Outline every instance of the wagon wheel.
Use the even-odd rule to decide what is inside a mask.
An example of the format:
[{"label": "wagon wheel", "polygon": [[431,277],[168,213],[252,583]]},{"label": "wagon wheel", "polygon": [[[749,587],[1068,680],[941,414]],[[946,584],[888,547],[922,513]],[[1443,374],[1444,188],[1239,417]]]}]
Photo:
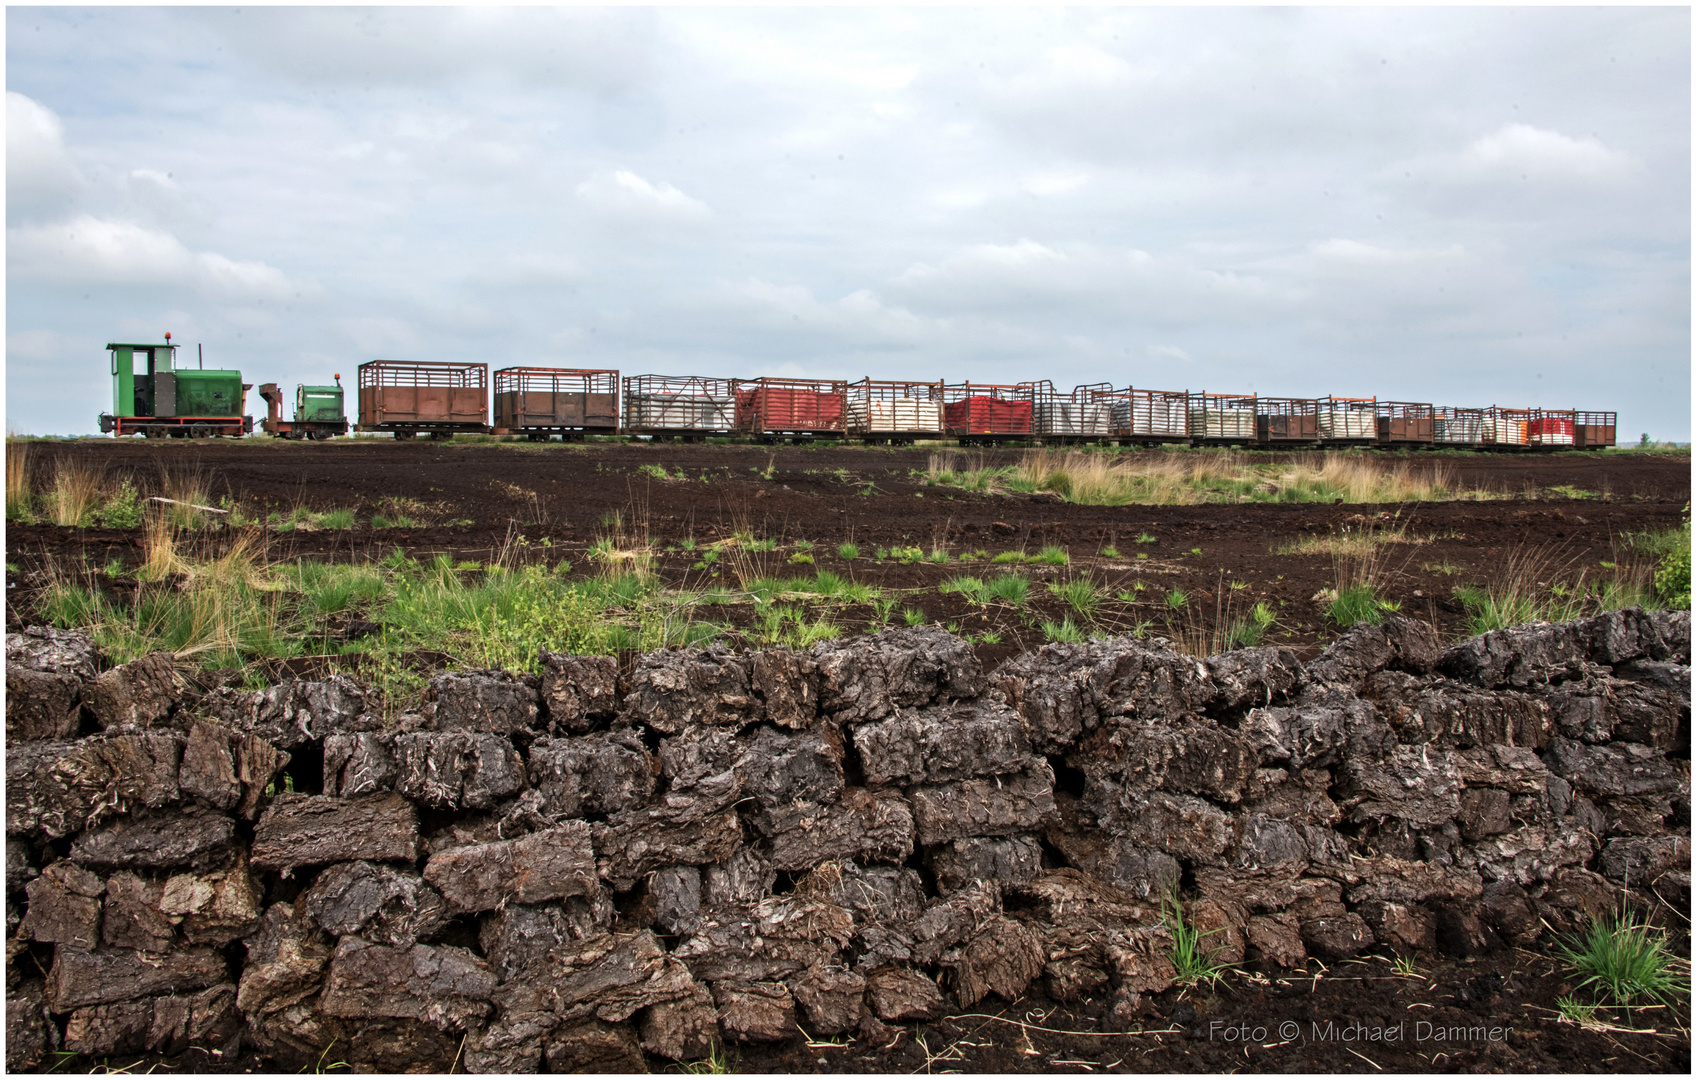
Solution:
[{"label": "wagon wheel", "polygon": [[188,437],[192,439],[209,437],[212,433],[212,429],[209,425],[201,424],[194,424],[189,427],[188,433]]}]

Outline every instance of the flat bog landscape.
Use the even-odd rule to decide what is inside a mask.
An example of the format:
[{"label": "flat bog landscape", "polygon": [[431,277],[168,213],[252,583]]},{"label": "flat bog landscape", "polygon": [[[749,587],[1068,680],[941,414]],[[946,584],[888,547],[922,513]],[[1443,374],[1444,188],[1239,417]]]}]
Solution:
[{"label": "flat bog landscape", "polygon": [[[445,441],[89,441],[8,442],[8,1044],[14,1069],[814,1072],[1689,1071],[1689,616],[1689,535],[1690,457],[1684,453],[1404,454]],[[1569,954],[1622,918],[1662,946],[1663,982],[1608,993]]]},{"label": "flat bog landscape", "polygon": [[[198,513],[175,546],[215,556],[235,531],[253,535],[247,554],[268,565],[378,563],[398,552],[420,563],[449,559],[469,586],[487,566],[569,568],[572,579],[642,570],[645,594],[673,623],[698,622],[756,642],[863,633],[879,626],[938,624],[968,637],[987,666],[1042,645],[1056,633],[1162,635],[1203,656],[1239,643],[1288,645],[1309,658],[1341,629],[1328,612],[1342,586],[1370,585],[1374,600],[1434,626],[1446,641],[1469,633],[1469,591],[1513,586],[1540,611],[1594,611],[1589,596],[1650,588],[1656,552],[1632,541],[1679,527],[1690,498],[1690,457],[1660,453],[1331,455],[1360,472],[1440,479],[1451,494],[1432,501],[1363,501],[1316,481],[1280,488],[1281,474],[1319,471],[1324,455],[1151,450],[1088,455],[1130,467],[1229,467],[1250,479],[1207,477],[1159,491],[1178,505],[1079,505],[1055,490],[1017,490],[989,474],[1029,459],[1031,452],[733,445],[404,443],[375,439],[316,445],[268,441],[171,444],[90,441],[30,444],[29,476],[45,492],[62,464],[94,474],[86,482],[109,494],[128,476],[143,498],[166,490],[234,514]],[[147,530],[25,524],[11,521],[7,557],[23,571],[8,592],[8,620],[43,566],[127,596],[150,539]],[[275,658],[297,672],[322,663],[373,630],[373,605],[354,602],[296,625],[325,646]],[[1004,578],[1002,596],[975,590]],[[634,627],[640,605],[625,604],[624,619]]]}]

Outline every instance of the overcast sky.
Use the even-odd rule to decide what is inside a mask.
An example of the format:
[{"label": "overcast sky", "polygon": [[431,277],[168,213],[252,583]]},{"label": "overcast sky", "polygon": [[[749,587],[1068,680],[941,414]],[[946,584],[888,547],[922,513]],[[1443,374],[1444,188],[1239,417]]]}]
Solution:
[{"label": "overcast sky", "polygon": [[1683,8],[1404,9],[783,9],[9,8],[7,16],[7,428],[29,433],[90,433],[111,399],[105,342],[174,339],[257,382],[321,382],[375,357],[616,368],[626,373],[1092,381],[1151,388],[1619,410],[1621,438],[1690,439],[1690,10]]}]

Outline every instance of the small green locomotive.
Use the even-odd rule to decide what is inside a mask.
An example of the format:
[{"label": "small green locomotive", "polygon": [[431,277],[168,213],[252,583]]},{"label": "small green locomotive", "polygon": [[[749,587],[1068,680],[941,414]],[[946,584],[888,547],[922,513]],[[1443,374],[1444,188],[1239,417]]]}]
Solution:
[{"label": "small green locomotive", "polygon": [[164,344],[108,343],[113,381],[113,412],[100,414],[100,431],[117,435],[141,434],[147,437],[182,437],[239,436],[252,432],[253,418],[242,414],[250,384],[243,383],[240,371],[224,369],[180,368],[175,360],[179,346],[171,342],[167,332]]}]

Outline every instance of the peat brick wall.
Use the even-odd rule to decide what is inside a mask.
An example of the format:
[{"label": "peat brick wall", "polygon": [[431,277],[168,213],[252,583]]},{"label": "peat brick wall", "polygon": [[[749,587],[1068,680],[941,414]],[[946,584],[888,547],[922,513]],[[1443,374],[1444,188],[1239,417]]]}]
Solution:
[{"label": "peat brick wall", "polygon": [[1523,941],[1611,909],[1624,887],[1688,907],[1690,617],[1630,610],[1570,623],[1517,627],[1446,648],[1410,620],[1354,629],[1308,665],[1272,646],[1200,660],[1128,638],[1043,648],[985,674],[966,644],[936,629],[904,629],[799,653],[686,650],[642,655],[621,675],[612,658],[549,656],[538,677],[476,671],[437,675],[420,710],[385,724],[376,694],[349,678],[286,682],[261,691],[195,685],[162,654],[107,669],[86,637],[40,628],[7,637],[7,1065],[35,1068],[56,1048],[90,1054],[253,1048],[286,1068],[314,1061],[333,1042],[365,1069],[494,1070],[641,1070],[645,1057],[699,1058],[713,1039],[776,1040],[808,1032],[878,1037],[885,1026],[1039,988],[1058,1001],[1108,994],[1121,1021],[1173,978],[1160,904],[1176,887],[1229,960],[1288,966],[1381,946],[1466,953]]}]

